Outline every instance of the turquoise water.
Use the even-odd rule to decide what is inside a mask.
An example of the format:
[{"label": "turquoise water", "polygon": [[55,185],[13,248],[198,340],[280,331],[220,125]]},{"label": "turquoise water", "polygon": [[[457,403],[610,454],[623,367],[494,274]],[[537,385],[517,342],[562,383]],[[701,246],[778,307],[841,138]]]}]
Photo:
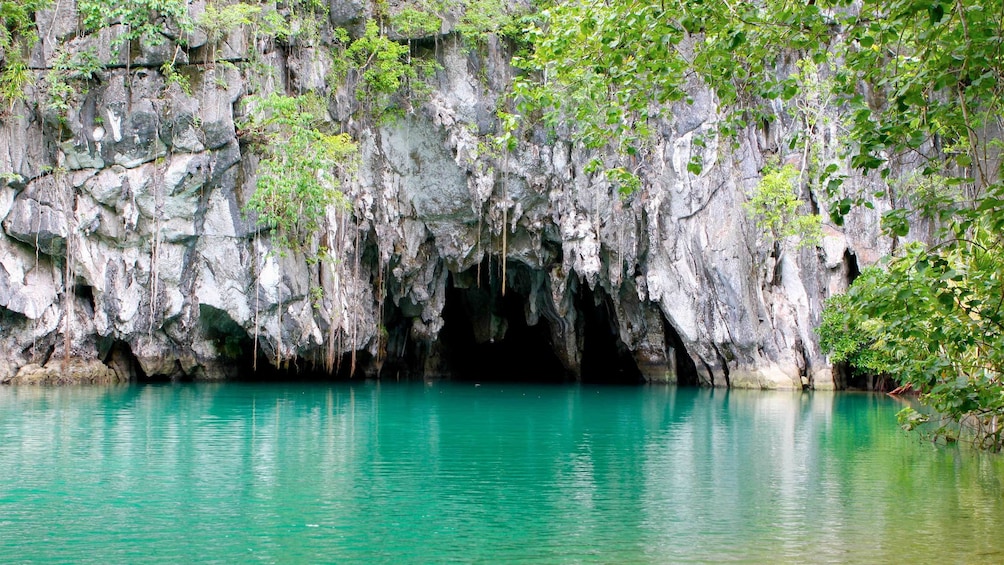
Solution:
[{"label": "turquoise water", "polygon": [[299,563],[390,562],[674,563],[683,562],[1004,562],[1004,461],[1000,457],[932,446],[896,428],[897,402],[886,397],[854,394],[799,394],[641,387],[545,386],[455,383],[367,383],[335,385],[192,385],[103,388],[0,387],[0,562],[136,563],[141,562]]}]

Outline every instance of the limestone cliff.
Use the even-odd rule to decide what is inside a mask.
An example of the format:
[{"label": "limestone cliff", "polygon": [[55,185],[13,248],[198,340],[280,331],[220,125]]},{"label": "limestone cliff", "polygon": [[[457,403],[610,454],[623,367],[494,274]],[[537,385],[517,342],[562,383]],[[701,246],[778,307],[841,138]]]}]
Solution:
[{"label": "limestone cliff", "polygon": [[[332,0],[328,19],[312,41],[266,41],[240,30],[218,43],[194,31],[181,46],[168,33],[163,44],[114,49],[119,26],[82,34],[72,1],[38,14],[39,40],[29,60],[35,77],[27,99],[4,112],[0,128],[0,381],[38,379],[40,368],[89,367],[98,359],[120,378],[223,379],[285,358],[296,370],[321,369],[333,359],[342,375],[443,375],[477,364],[477,347],[511,340],[510,355],[541,346],[557,360],[556,368],[572,377],[628,369],[648,380],[740,387],[829,389],[839,384],[813,333],[826,297],[845,288],[849,277],[888,249],[877,236],[878,210],[855,210],[843,227],[826,226],[821,246],[766,245],[742,206],[769,156],[786,158],[783,140],[793,124],[778,107],[779,120],[766,128],[749,128],[732,145],[694,142],[711,138],[721,114],[712,95],[694,83],[691,104],[680,103],[636,166],[644,186],[624,199],[601,173],[587,172],[592,157],[567,139],[528,129],[513,151],[493,152],[486,140],[497,132],[496,105],[512,74],[507,47],[494,39],[476,48],[466,47],[444,20],[441,34],[414,42],[413,54],[440,62],[428,95],[405,105],[402,118],[381,121],[362,119],[348,86],[326,81],[335,56],[329,46],[332,26],[347,25],[356,34],[367,8]],[[276,254],[270,238],[243,209],[255,187],[256,155],[239,136],[247,95],[270,90],[324,95],[331,123],[360,142],[362,164],[345,190],[352,208],[329,210],[322,236],[336,260],[325,265],[301,254]],[[103,65],[85,91],[60,114],[45,103],[45,78],[59,53],[95,53]],[[191,86],[188,93],[160,70],[172,60]],[[248,61],[276,70],[267,81],[249,70]],[[687,164],[699,152],[705,164],[699,175],[687,171]],[[199,0],[189,5],[194,17],[205,8]],[[824,196],[805,194],[815,204]]]}]

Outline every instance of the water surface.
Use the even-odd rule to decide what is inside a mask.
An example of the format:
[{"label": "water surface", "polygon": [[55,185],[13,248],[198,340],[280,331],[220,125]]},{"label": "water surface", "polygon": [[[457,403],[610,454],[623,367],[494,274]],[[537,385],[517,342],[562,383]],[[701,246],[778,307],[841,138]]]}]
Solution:
[{"label": "water surface", "polygon": [[1004,461],[1001,457],[933,446],[898,430],[894,415],[901,405],[887,397],[857,394],[801,394],[646,387],[546,386],[456,383],[363,383],[332,385],[214,385],[65,388],[0,387],[0,562],[192,562],[532,562],[536,563],[801,562],[1004,562]]}]

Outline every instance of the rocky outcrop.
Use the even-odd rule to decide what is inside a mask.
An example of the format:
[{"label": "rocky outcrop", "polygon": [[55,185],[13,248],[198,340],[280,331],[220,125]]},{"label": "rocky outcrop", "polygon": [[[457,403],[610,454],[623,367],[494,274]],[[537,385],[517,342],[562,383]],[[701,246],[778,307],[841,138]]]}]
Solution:
[{"label": "rocky outcrop", "polygon": [[106,364],[95,359],[89,360],[76,359],[64,364],[57,362],[50,362],[45,367],[34,364],[29,364],[21,367],[13,377],[0,381],[6,384],[41,385],[84,384],[115,384],[128,383],[129,379],[122,376]]},{"label": "rocky outcrop", "polygon": [[[570,377],[622,366],[650,381],[765,388],[831,388],[838,384],[813,332],[826,297],[845,288],[858,263],[874,262],[888,247],[876,237],[880,210],[857,210],[843,227],[827,225],[821,246],[799,250],[789,245],[766,245],[742,207],[769,155],[783,156],[789,124],[782,117],[768,129],[750,128],[731,147],[707,143],[721,116],[713,96],[697,84],[692,86],[693,103],[673,108],[647,154],[633,164],[644,182],[641,190],[627,198],[586,163],[597,157],[616,163],[617,156],[587,153],[568,140],[530,128],[512,152],[490,151],[499,88],[511,80],[507,48],[494,42],[472,51],[450,34],[415,52],[441,62],[429,96],[413,102],[400,120],[376,122],[360,116],[348,88],[324,81],[334,55],[322,44],[264,42],[243,36],[224,43],[210,61],[205,38],[190,41],[185,49],[146,48],[127,56],[110,47],[118,29],[78,37],[69,5],[38,14],[42,40],[33,56],[37,89],[0,122],[0,301],[0,379],[10,382],[114,381],[122,378],[223,379],[274,365],[362,374],[450,374],[464,349],[516,339],[516,331],[532,332]],[[343,188],[351,207],[330,209],[320,239],[335,260],[319,261],[309,253],[282,254],[243,209],[255,187],[256,154],[238,136],[246,96],[261,90],[316,91],[329,101],[329,117],[361,144],[361,162],[355,179]],[[62,116],[46,105],[43,77],[58,49],[96,52],[107,66]],[[365,14],[353,2],[334,2],[330,15],[338,25],[356,25]],[[170,57],[190,80],[190,92],[166,80],[158,68]],[[450,311],[465,312],[467,338],[447,329]],[[252,60],[278,70],[264,79],[241,66]],[[697,153],[705,164],[699,175],[686,168]],[[62,359],[73,359],[72,370],[61,372]],[[850,189],[868,180],[850,177]]]}]

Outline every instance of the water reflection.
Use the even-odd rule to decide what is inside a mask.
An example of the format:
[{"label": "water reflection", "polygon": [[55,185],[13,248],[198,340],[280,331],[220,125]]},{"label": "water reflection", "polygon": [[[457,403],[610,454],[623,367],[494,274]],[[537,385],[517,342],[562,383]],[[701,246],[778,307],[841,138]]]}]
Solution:
[{"label": "water reflection", "polygon": [[337,386],[270,386],[231,385],[59,388],[0,388],[0,559],[86,561],[189,560],[195,552],[206,561],[487,561],[630,562],[727,561],[900,562],[908,560],[1004,561],[999,533],[1004,521],[1002,458],[930,446],[895,429],[895,402],[871,395],[762,393],[740,391],[564,386],[357,383]]}]

